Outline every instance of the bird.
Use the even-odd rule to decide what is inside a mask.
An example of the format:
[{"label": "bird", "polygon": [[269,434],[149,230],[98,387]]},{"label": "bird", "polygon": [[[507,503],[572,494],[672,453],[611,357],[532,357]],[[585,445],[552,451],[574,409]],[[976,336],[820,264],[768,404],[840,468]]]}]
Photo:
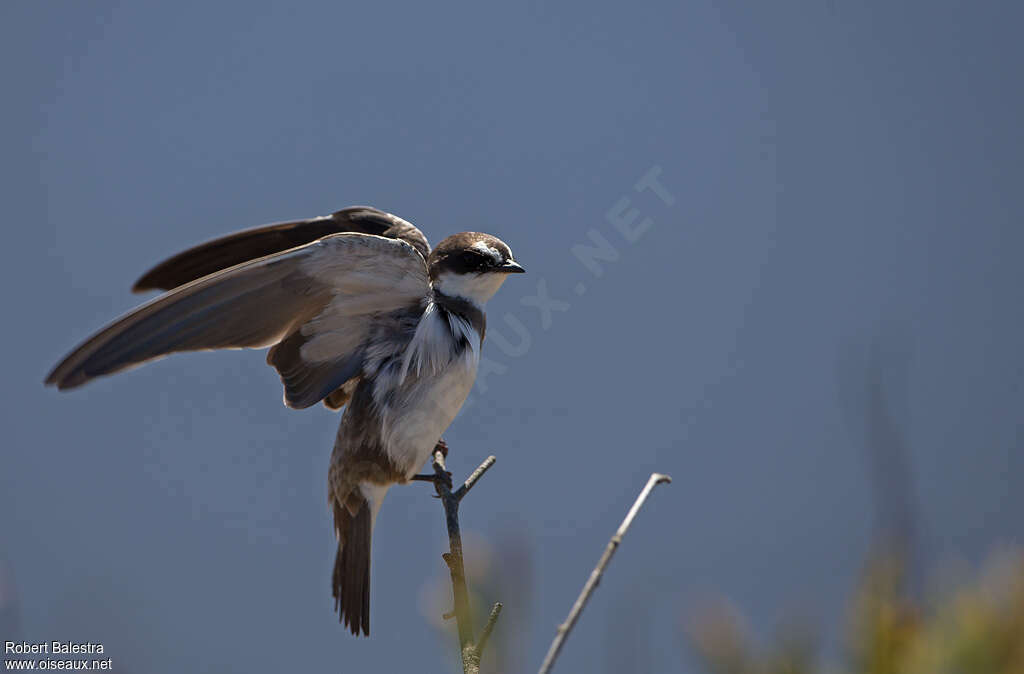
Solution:
[{"label": "bird", "polygon": [[420,229],[398,216],[367,206],[352,206],[325,216],[266,225],[241,231],[195,246],[158,264],[135,282],[134,291],[165,291],[89,337],[55,366],[44,382],[63,391],[177,352],[270,347],[265,360],[280,373],[286,407],[304,409],[321,402],[333,411],[344,408],[328,466],[328,499],[337,545],[331,583],[334,606],[341,623],[355,635],[370,635],[370,567],[372,532],[385,495],[392,486],[409,482],[437,447],[447,450],[442,436],[466,400],[475,379],[486,330],[485,306],[510,274],[524,273],[507,244],[493,235],[467,231],[447,237],[432,249]]}]

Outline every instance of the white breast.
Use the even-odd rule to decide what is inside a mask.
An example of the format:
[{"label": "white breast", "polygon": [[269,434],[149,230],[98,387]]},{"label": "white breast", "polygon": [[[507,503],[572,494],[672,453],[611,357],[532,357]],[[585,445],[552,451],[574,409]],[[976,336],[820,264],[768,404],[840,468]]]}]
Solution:
[{"label": "white breast", "polygon": [[[429,325],[418,331],[417,337],[423,336],[429,343],[411,345],[417,360],[431,365],[422,368],[405,366],[401,382],[381,407],[383,445],[392,461],[409,475],[415,474],[429,457],[438,440],[454,419],[473,386],[478,366],[480,342],[479,336],[467,325],[470,346],[457,355],[450,351],[453,340],[450,332]],[[426,312],[424,321],[440,321],[445,320],[433,312]],[[435,358],[434,353],[446,350],[446,357]],[[445,334],[445,344],[437,343],[440,334]],[[414,349],[429,349],[429,353]]]}]

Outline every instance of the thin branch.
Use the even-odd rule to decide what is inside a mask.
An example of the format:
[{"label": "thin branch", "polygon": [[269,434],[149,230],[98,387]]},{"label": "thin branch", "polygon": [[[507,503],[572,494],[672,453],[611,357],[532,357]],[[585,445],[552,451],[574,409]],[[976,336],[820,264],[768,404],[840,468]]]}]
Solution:
[{"label": "thin branch", "polygon": [[489,456],[456,491],[452,491],[451,477],[446,468],[444,452],[438,447],[433,452],[434,486],[444,508],[449,540],[449,552],[444,554],[443,558],[449,568],[453,589],[454,611],[445,614],[446,619],[453,615],[456,619],[464,674],[478,674],[481,655],[501,610],[501,604],[496,604],[484,628],[479,642],[475,642],[474,638],[468,590],[465,575],[462,544],[458,513],[461,500],[483,475],[496,461],[495,456]]},{"label": "thin branch", "polygon": [[496,457],[491,455],[469,476],[465,482],[454,494],[457,499],[461,501],[462,499],[481,477],[493,466],[496,461]]},{"label": "thin branch", "polygon": [[476,646],[477,655],[481,657],[484,650],[503,607],[503,603],[496,602],[493,607]]},{"label": "thin branch", "polygon": [[573,628],[591,595],[596,588],[613,555],[629,527],[650,493],[657,484],[672,482],[669,475],[653,473],[608,544],[597,564],[572,607],[566,620],[558,627],[556,635],[540,668],[539,674],[549,674],[569,633]]}]

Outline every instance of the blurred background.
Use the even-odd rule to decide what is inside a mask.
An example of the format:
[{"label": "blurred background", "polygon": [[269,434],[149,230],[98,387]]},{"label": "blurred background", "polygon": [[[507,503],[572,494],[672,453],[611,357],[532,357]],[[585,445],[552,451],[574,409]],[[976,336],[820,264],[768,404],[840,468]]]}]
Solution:
[{"label": "blurred background", "polygon": [[[874,606],[931,606],[932,598],[986,586],[990,567],[1024,541],[1022,474],[1024,169],[1021,6],[1013,3],[883,2],[463,3],[65,2],[8,0],[0,8],[6,254],[1,269],[6,319],[0,511],[0,639],[101,641],[118,672],[458,671],[454,637],[435,626],[448,604],[442,511],[427,484],[391,490],[374,536],[372,638],[356,641],[336,623],[329,586],[334,544],[326,501],[326,471],[338,417],[320,406],[299,413],[282,407],[278,376],[255,351],[174,356],[65,395],[41,385],[50,367],[82,338],[141,301],[128,288],[152,264],[192,244],[244,227],[370,203],[415,222],[433,242],[466,228],[487,231],[507,241],[530,274],[512,279],[490,304],[486,358],[470,403],[446,434],[457,479],[493,452],[499,460],[463,507],[462,523],[479,600],[506,603],[485,668],[533,671],[611,533],[652,470],[673,474],[638,518],[558,662],[562,672],[761,671],[727,660],[754,642],[773,656],[775,635],[795,622],[824,663],[856,662],[850,625],[867,587],[885,589]],[[1018,628],[993,605],[1020,594],[978,589],[1012,644]]]}]

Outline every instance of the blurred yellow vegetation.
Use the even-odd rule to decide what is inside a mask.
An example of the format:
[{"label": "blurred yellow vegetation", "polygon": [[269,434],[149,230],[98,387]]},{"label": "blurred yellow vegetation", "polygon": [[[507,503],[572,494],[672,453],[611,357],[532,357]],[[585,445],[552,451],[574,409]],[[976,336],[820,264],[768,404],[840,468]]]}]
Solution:
[{"label": "blurred yellow vegetation", "polygon": [[847,648],[840,664],[822,664],[815,651],[813,634],[795,629],[788,630],[768,649],[755,646],[742,620],[735,612],[721,606],[700,616],[688,631],[690,640],[711,674],[1024,674],[1024,554],[1018,551],[996,555],[975,577],[924,600],[913,600],[905,589],[903,566],[896,556],[878,555],[869,563],[851,602]]}]

